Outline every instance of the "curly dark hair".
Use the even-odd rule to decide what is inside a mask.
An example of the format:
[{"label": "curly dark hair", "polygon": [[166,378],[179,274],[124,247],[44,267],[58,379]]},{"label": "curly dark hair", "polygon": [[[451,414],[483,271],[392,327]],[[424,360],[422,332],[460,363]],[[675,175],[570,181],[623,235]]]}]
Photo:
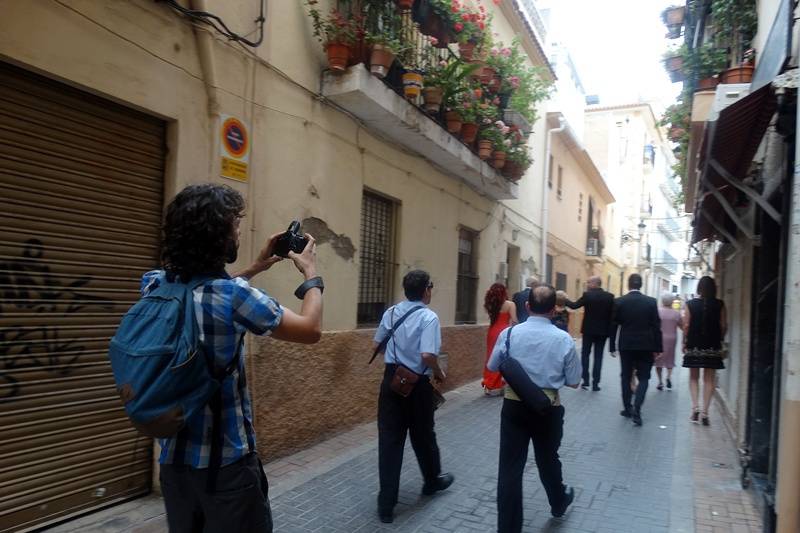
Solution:
[{"label": "curly dark hair", "polygon": [[168,206],[162,229],[163,237],[161,257],[162,265],[170,278],[178,277],[185,282],[197,275],[223,272],[225,264],[236,261],[238,244],[234,231],[234,221],[243,215],[245,204],[240,193],[228,186],[216,184],[189,185],[179,193]]},{"label": "curly dark hair", "polygon": [[494,324],[498,317],[501,309],[503,305],[508,298],[508,294],[505,285],[498,283],[493,283],[485,294],[484,307],[490,318],[490,324]]}]

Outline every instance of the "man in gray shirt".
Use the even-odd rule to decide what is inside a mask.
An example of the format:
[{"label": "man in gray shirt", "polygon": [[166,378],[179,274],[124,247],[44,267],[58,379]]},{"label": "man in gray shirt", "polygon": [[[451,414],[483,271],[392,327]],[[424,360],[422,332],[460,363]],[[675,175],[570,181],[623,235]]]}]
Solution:
[{"label": "man in gray shirt", "polygon": [[[577,389],[581,379],[582,367],[571,336],[549,322],[556,304],[556,291],[551,285],[541,285],[532,289],[527,304],[529,316],[525,322],[502,331],[487,364],[490,371],[498,371],[503,361],[509,357],[517,359],[532,381],[542,388],[553,404],[546,413],[540,414],[527,408],[511,388],[507,386],[501,416],[501,427],[497,497],[498,509],[498,533],[521,532],[523,519],[522,478],[528,454],[528,442],[532,441],[540,479],[547,493],[552,516],[561,517],[574,499],[574,490],[563,484],[562,469],[558,454],[563,432],[564,409],[560,402],[558,391],[564,385]],[[506,342],[510,334],[508,349]]]}]

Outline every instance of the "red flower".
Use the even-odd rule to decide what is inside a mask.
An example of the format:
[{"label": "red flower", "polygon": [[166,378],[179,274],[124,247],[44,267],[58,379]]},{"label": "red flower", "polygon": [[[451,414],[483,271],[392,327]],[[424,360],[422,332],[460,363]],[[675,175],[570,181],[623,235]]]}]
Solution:
[{"label": "red flower", "polygon": [[481,22],[478,23],[478,27],[482,30],[486,29],[485,28],[485,23],[481,21]]},{"label": "red flower", "polygon": [[454,29],[456,32],[460,32],[462,31],[464,27],[462,23],[459,22],[459,23],[454,24]]},{"label": "red flower", "polygon": [[471,18],[469,14],[463,13],[461,16],[462,21],[467,22],[469,22]]},{"label": "red flower", "polygon": [[501,4],[502,0],[493,0],[493,3],[498,6]]}]

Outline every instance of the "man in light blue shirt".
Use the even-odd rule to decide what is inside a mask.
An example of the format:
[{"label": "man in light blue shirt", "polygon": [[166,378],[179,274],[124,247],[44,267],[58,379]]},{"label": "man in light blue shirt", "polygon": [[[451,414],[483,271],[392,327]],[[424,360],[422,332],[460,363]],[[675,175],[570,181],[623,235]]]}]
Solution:
[{"label": "man in light blue shirt", "polygon": [[[433,286],[428,273],[415,269],[404,276],[403,285],[407,300],[388,309],[383,316],[374,338],[377,346],[391,333],[384,352],[385,371],[379,394],[378,410],[380,491],[378,497],[378,514],[382,522],[391,523],[394,517],[393,511],[397,502],[404,447],[408,432],[424,479],[423,495],[431,495],[450,486],[454,479],[452,475],[441,473],[440,455],[434,430],[434,397],[431,377],[438,383],[444,383],[446,376],[439,366],[437,357],[441,346],[441,334],[438,316],[429,307]],[[397,369],[402,366],[420,376],[409,395],[403,396],[392,390],[390,385]]]},{"label": "man in light blue shirt", "polygon": [[549,322],[556,304],[556,291],[551,285],[541,285],[532,289],[527,305],[530,316],[522,323],[501,332],[487,365],[490,371],[498,371],[503,361],[510,356],[516,359],[534,383],[541,387],[553,404],[545,414],[539,414],[525,406],[511,388],[507,386],[502,411],[497,498],[498,508],[498,533],[516,533],[521,531],[523,519],[522,490],[522,478],[528,454],[528,442],[532,441],[540,478],[548,496],[552,516],[561,517],[574,499],[574,490],[563,484],[562,468],[558,453],[563,432],[564,409],[560,402],[558,391],[564,385],[577,389],[581,380],[582,368],[572,337]]}]

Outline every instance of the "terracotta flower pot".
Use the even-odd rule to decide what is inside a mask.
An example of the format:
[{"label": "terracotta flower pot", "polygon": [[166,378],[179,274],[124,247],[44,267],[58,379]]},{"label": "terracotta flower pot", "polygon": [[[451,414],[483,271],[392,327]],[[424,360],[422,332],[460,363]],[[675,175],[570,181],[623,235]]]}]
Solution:
[{"label": "terracotta flower pot", "polygon": [[468,122],[470,123],[463,123],[461,127],[460,134],[462,139],[466,144],[470,144],[474,142],[476,138],[478,130],[478,125],[475,123]]},{"label": "terracotta flower pot", "polygon": [[475,65],[475,69],[470,73],[469,78],[475,81],[480,82],[483,74],[483,71],[486,67],[485,63],[481,61],[477,60],[478,61],[472,61],[468,62],[472,65]]},{"label": "terracotta flower pot", "polygon": [[440,109],[443,97],[443,89],[440,87],[424,87],[422,91],[425,111],[432,113],[437,113]]},{"label": "terracotta flower pot", "polygon": [[711,76],[706,78],[700,79],[696,88],[697,91],[704,90],[714,89],[719,83],[719,78],[715,76]]},{"label": "terracotta flower pot", "polygon": [[498,92],[501,86],[502,80],[498,73],[494,73],[488,83],[488,89],[494,93]]},{"label": "terracotta flower pot", "polygon": [[370,72],[377,77],[382,78],[386,76],[395,58],[394,54],[391,50],[384,46],[379,44],[373,46],[370,58]]},{"label": "terracotta flower pot", "polygon": [[492,142],[488,140],[478,140],[478,153],[479,157],[483,160],[487,160],[491,157],[492,153]]},{"label": "terracotta flower pot", "polygon": [[346,44],[336,43],[328,43],[326,46],[326,51],[328,59],[329,68],[335,72],[344,72],[347,68],[348,62],[350,55],[350,46]]},{"label": "terracotta flower pot", "polygon": [[493,151],[493,165],[497,170],[502,169],[505,164],[506,152],[502,151]]},{"label": "terracotta flower pot", "polygon": [[502,168],[501,174],[506,177],[510,177],[513,171],[515,164],[513,161],[506,161],[504,166]]},{"label": "terracotta flower pot", "polygon": [[685,133],[685,129],[678,127],[673,127],[668,130],[668,136],[672,142],[678,142]]},{"label": "terracotta flower pot", "polygon": [[407,100],[414,100],[421,95],[423,84],[423,77],[421,72],[417,71],[407,71],[402,75],[404,94]]},{"label": "terracotta flower pot", "polygon": [[726,84],[741,83],[751,83],[754,70],[753,65],[743,65],[745,66],[735,67],[728,69],[722,73],[720,83]]},{"label": "terracotta flower pot", "polygon": [[454,134],[460,133],[462,125],[462,120],[460,114],[454,111],[449,111],[445,113],[445,120],[447,125],[447,129],[449,133]]},{"label": "terracotta flower pot", "polygon": [[405,11],[409,10],[413,7],[414,1],[415,0],[395,0],[398,9]]},{"label": "terracotta flower pot", "polygon": [[369,47],[366,42],[364,34],[357,37],[357,38],[355,43],[350,48],[350,52],[348,66],[352,66],[361,63],[368,64],[370,57]]},{"label": "terracotta flower pot", "polygon": [[476,45],[470,42],[465,43],[459,43],[459,52],[461,59],[468,62],[472,61],[474,52]]},{"label": "terracotta flower pot", "polygon": [[515,165],[510,177],[511,177],[512,181],[519,181],[526,171],[527,169],[519,165]]}]

